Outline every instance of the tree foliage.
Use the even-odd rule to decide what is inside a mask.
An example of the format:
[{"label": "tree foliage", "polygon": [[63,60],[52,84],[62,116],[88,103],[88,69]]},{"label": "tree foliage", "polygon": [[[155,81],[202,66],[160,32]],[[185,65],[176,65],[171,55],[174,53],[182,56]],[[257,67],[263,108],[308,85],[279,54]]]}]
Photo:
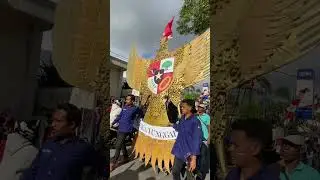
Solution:
[{"label": "tree foliage", "polygon": [[179,14],[179,19],[177,22],[178,25],[177,30],[181,35],[186,35],[190,34],[199,35],[201,34],[209,28],[210,24],[210,11],[209,0],[184,0],[184,2]]},{"label": "tree foliage", "polygon": [[284,99],[289,101],[291,97],[291,93],[289,89],[290,88],[284,87],[279,87],[279,88],[275,90],[274,94],[278,97],[284,98]]}]

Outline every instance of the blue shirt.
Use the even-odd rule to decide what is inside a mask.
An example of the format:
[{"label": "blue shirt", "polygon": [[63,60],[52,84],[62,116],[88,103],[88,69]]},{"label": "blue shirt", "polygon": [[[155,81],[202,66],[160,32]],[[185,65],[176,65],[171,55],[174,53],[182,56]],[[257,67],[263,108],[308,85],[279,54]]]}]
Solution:
[{"label": "blue shirt", "polygon": [[[258,173],[247,180],[280,180],[279,176],[279,172],[277,171],[272,170],[271,168],[267,168],[265,165],[264,167],[262,167]],[[237,167],[232,169],[231,169],[227,176],[225,180],[240,180],[241,169]]]},{"label": "blue shirt", "polygon": [[44,144],[40,150],[37,156],[33,162],[31,168],[25,171],[21,179],[22,180],[82,180],[82,175],[83,169],[86,167],[98,166],[98,159],[94,149],[87,143],[78,139],[75,138],[71,139],[67,139],[60,141],[55,140],[51,140]]},{"label": "blue shirt", "polygon": [[112,124],[119,123],[118,131],[124,133],[129,133],[133,131],[134,127],[133,128],[134,121],[137,116],[140,112],[140,110],[138,107],[134,106],[124,106],[122,109],[121,113],[119,115],[114,121]]},{"label": "blue shirt", "polygon": [[[320,180],[320,173],[318,171],[311,167],[301,162],[292,172],[293,173],[288,173],[286,172],[287,175],[290,180]],[[282,180],[286,180],[285,174],[282,171],[280,174],[280,179]]]},{"label": "blue shirt", "polygon": [[202,141],[202,137],[201,124],[197,117],[193,115],[186,119],[182,116],[182,120],[178,121],[180,122],[172,127],[178,131],[178,135],[174,145],[171,153],[180,159],[186,161],[189,156],[192,155],[196,155],[194,156],[200,155],[200,148]]}]

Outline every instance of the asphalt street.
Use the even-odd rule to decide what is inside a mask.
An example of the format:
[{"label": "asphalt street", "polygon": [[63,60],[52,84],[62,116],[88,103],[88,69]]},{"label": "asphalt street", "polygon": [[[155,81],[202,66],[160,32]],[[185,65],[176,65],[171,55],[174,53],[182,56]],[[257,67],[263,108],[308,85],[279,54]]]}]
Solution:
[{"label": "asphalt street", "polygon": [[[143,162],[141,162],[137,159],[136,159],[117,168],[110,174],[110,180],[172,180],[172,176],[161,172],[157,174],[151,167],[146,167]],[[113,157],[115,151],[113,148],[110,152],[110,157]],[[210,179],[209,175],[207,175],[206,180]]]}]

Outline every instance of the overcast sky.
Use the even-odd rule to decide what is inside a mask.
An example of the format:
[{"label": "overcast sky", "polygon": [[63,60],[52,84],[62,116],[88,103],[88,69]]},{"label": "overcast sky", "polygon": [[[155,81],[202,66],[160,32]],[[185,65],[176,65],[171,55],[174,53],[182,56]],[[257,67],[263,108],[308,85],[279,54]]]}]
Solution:
[{"label": "overcast sky", "polygon": [[[183,2],[182,0],[115,0],[111,0],[110,21],[110,38],[111,54],[118,54],[124,57],[128,57],[132,45],[135,44],[140,55],[146,57],[151,56],[159,47],[159,41],[165,27],[169,20],[174,16],[176,21],[178,18],[178,14]],[[173,26],[174,34],[173,33],[174,38],[170,41],[169,46],[170,50],[179,47],[193,38],[193,36],[180,36],[175,30],[177,26],[174,22]]]}]

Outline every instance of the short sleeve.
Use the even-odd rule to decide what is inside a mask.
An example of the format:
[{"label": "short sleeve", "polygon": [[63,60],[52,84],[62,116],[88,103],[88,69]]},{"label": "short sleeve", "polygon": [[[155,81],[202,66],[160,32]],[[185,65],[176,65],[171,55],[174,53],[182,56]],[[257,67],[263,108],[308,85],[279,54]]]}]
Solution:
[{"label": "short sleeve", "polygon": [[204,119],[204,123],[208,126],[210,125],[210,116],[208,115],[206,115]]}]

